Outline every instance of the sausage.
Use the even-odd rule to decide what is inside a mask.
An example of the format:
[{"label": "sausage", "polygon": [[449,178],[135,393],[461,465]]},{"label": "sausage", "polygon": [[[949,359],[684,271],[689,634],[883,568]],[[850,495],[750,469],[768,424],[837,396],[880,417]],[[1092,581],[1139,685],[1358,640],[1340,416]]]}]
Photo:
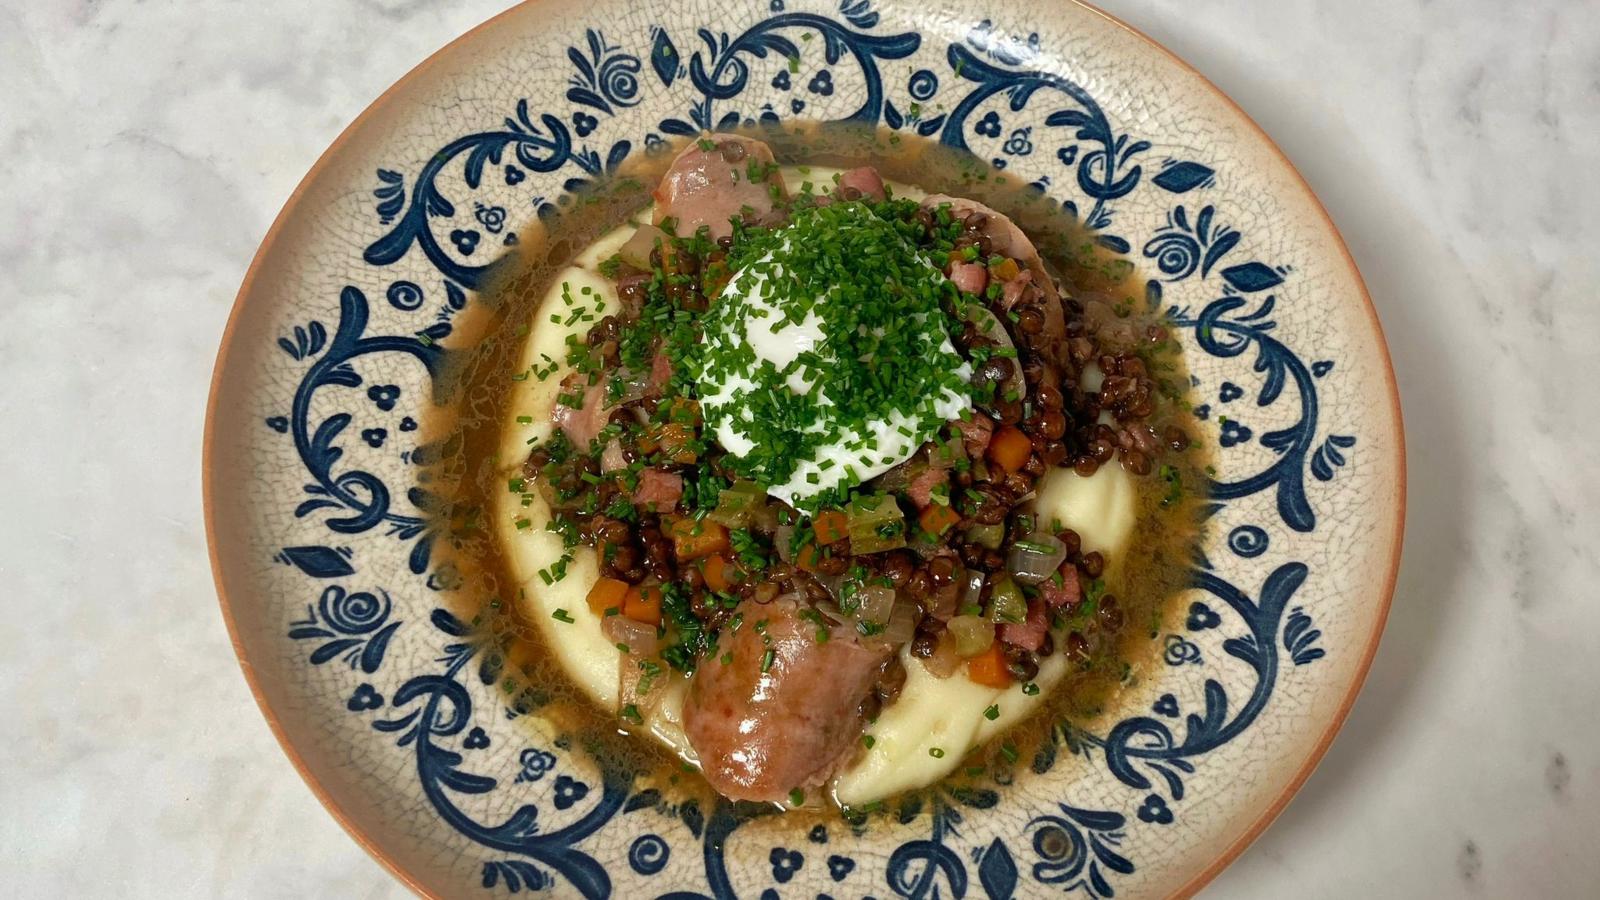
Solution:
[{"label": "sausage", "polygon": [[735,135],[713,133],[689,145],[673,161],[654,193],[656,204],[655,223],[660,226],[668,217],[675,221],[675,233],[683,237],[691,236],[704,225],[713,241],[732,234],[731,221],[748,212],[754,219],[771,211],[774,205],[772,186],[776,185],[779,196],[786,196],[781,175],[775,166],[770,167],[764,178],[752,183],[749,176],[751,162],[770,166],[775,158],[764,142]]},{"label": "sausage", "polygon": [[887,194],[883,180],[875,168],[868,166],[846,170],[841,173],[838,185],[838,193],[848,199],[853,197],[879,201],[886,199]]},{"label": "sausage", "polygon": [[794,789],[822,784],[854,746],[862,727],[860,708],[874,684],[890,648],[864,646],[850,628],[835,628],[819,643],[817,622],[801,620],[796,604],[782,600],[765,605],[746,600],[734,613],[740,627],[724,627],[716,650],[705,657],[691,680],[683,718],[686,736],[698,755],[709,784],[720,793],[735,800],[781,801]]},{"label": "sausage", "polygon": [[[933,193],[923,200],[922,207],[932,210],[948,205],[953,216],[963,220],[976,213],[987,217],[984,232],[994,252],[1018,260],[1031,275],[1031,283],[1041,293],[1040,306],[1044,319],[1042,334],[1050,340],[1042,342],[1044,348],[1057,348],[1065,338],[1065,317],[1060,295],[1034,244],[1012,220],[993,209],[974,200]],[[1017,290],[1021,291],[1026,285],[1019,285]]]}]

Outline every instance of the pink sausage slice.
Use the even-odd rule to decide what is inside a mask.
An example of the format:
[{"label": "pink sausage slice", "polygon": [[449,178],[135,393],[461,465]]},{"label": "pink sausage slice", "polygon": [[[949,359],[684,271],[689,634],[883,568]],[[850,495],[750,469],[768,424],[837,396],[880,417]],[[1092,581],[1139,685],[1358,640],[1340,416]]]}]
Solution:
[{"label": "pink sausage slice", "polygon": [[818,642],[818,624],[800,619],[795,605],[784,601],[763,605],[746,600],[735,613],[742,621],[738,630],[724,628],[717,649],[703,659],[692,680],[684,713],[684,729],[702,764],[704,775],[715,790],[732,799],[780,802],[794,789],[814,786],[825,780],[855,745],[863,726],[859,710],[890,650],[863,646],[849,629],[830,630],[826,641]]},{"label": "pink sausage slice", "polygon": [[771,211],[774,204],[773,185],[781,196],[786,196],[781,176],[776,167],[771,167],[762,179],[752,182],[749,177],[752,160],[760,167],[770,166],[774,158],[769,147],[760,141],[735,135],[712,133],[691,144],[676,157],[653,194],[656,201],[655,224],[660,225],[668,217],[675,221],[675,233],[682,237],[692,236],[703,225],[713,240],[732,234],[731,220],[749,211],[753,218]]}]

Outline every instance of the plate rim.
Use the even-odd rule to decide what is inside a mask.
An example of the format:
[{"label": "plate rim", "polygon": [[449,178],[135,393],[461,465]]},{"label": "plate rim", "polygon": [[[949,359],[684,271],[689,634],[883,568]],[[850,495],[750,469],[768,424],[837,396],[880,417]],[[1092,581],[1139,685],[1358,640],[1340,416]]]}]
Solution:
[{"label": "plate rim", "polygon": [[[393,858],[340,805],[290,740],[275,711],[270,707],[245,652],[231,600],[223,582],[223,565],[218,548],[216,461],[218,454],[216,425],[223,374],[229,368],[244,305],[255,286],[261,267],[310,189],[355,133],[393,105],[401,92],[419,81],[457,48],[543,0],[519,0],[440,46],[386,88],[345,126],[300,179],[272,221],[250,261],[223,328],[208,390],[201,451],[202,512],[209,564],[229,642],[252,696],[278,745],[317,800],[359,847],[417,896],[439,898]],[[1365,685],[1390,615],[1403,551],[1408,496],[1405,427],[1397,379],[1386,334],[1365,281],[1344,238],[1319,196],[1290,158],[1244,108],[1201,71],[1141,29],[1085,0],[1062,0],[1141,40],[1188,74],[1238,116],[1246,128],[1278,160],[1330,235],[1359,293],[1375,336],[1394,426],[1394,521],[1387,576],[1379,577],[1381,603],[1350,683],[1333,716],[1278,795],[1204,867],[1167,895],[1172,900],[1192,897],[1235,861],[1281,815],[1325,757]]]}]

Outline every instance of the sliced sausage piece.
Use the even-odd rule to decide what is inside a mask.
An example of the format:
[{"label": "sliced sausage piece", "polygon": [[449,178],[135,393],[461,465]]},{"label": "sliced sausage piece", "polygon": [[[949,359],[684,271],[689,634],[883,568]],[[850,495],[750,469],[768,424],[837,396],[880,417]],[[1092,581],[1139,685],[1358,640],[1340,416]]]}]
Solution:
[{"label": "sliced sausage piece", "polygon": [[[1065,336],[1065,318],[1060,296],[1054,281],[1050,276],[1034,244],[1012,220],[978,201],[934,193],[923,200],[923,207],[934,211],[947,204],[953,217],[965,221],[976,213],[986,217],[982,233],[988,238],[993,252],[1018,260],[1031,275],[1031,283],[1040,293],[1040,308],[1044,318],[1044,326],[1041,333],[1046,339],[1041,349],[1058,348]],[[1024,284],[1015,289],[1020,292],[1028,285]]]},{"label": "sliced sausage piece", "polygon": [[813,786],[825,780],[853,747],[862,729],[860,710],[890,649],[864,646],[850,629],[834,629],[819,643],[817,623],[799,618],[797,606],[786,600],[764,605],[746,601],[735,610],[739,628],[724,627],[717,650],[702,660],[691,682],[684,714],[685,734],[702,762],[703,773],[714,790],[735,800],[782,801],[793,789]]},{"label": "sliced sausage piece", "polygon": [[[668,217],[675,221],[675,233],[682,237],[692,236],[702,226],[707,227],[712,241],[732,233],[731,221],[748,211],[753,218],[772,211],[774,204],[773,185],[781,196],[786,196],[781,174],[774,165],[771,149],[764,142],[735,135],[713,133],[692,143],[676,157],[653,194],[656,202],[655,221],[660,226]],[[762,179],[752,182],[749,176],[752,162],[769,169]]]},{"label": "sliced sausage piece", "polygon": [[881,201],[887,198],[884,182],[875,168],[868,166],[847,170],[841,173],[837,192],[842,199],[866,199]]}]

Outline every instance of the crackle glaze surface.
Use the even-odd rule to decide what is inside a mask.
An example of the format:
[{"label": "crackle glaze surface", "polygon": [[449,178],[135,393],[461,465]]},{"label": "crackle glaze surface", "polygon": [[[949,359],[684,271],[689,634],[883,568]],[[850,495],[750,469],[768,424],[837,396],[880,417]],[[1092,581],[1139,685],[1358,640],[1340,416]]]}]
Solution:
[{"label": "crackle glaze surface", "polygon": [[[543,891],[582,896],[1158,896],[1193,886],[1273,812],[1336,727],[1369,660],[1391,593],[1403,502],[1400,424],[1383,339],[1344,247],[1295,173],[1233,106],[1158,48],[1085,8],[1049,3],[954,5],[940,2],[586,3],[543,0],[517,8],[448,48],[369,111],[316,168],[264,246],[236,308],[213,395],[207,487],[218,578],[237,644],[264,705],[308,776],[354,833],[420,891],[453,896]],[[866,121],[967,149],[1068,206],[1103,246],[1136,262],[1149,303],[1172,312],[1219,455],[1209,541],[1192,565],[1192,587],[1166,621],[1158,671],[1127,694],[1109,726],[1089,732],[1066,726],[994,790],[946,791],[853,830],[842,822],[798,832],[774,816],[745,821],[729,807],[676,806],[628,784],[503,702],[496,659],[469,625],[443,609],[417,456],[430,372],[454,346],[451,323],[522,228],[561,209],[572,188],[699,130],[795,119]]]}]

